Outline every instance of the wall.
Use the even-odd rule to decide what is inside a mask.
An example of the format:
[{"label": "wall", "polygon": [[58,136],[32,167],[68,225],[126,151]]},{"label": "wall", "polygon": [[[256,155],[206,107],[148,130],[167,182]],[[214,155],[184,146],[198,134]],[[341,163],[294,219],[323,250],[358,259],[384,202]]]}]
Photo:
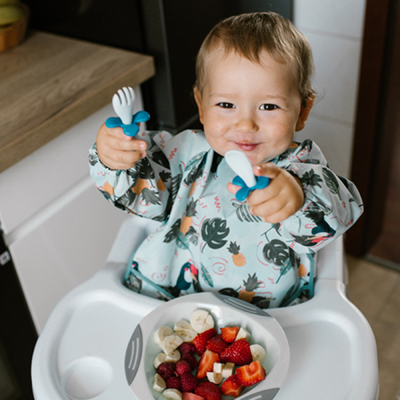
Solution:
[{"label": "wall", "polygon": [[319,95],[310,116],[306,128],[297,134],[296,139],[301,140],[311,138],[321,147],[332,169],[338,174],[346,177],[350,177],[350,171],[358,86],[358,82],[362,43],[363,28],[365,5],[366,0],[293,0],[293,10],[294,24],[309,40],[313,49],[316,72],[313,86]]}]

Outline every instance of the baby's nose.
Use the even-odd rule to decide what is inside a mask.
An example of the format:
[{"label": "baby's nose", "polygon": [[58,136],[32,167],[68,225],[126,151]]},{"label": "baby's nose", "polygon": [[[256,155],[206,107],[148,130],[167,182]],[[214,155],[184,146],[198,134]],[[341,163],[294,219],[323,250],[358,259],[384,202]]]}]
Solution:
[{"label": "baby's nose", "polygon": [[235,125],[235,129],[240,132],[244,132],[249,133],[258,131],[258,126],[254,118],[250,117],[245,117],[238,120]]}]

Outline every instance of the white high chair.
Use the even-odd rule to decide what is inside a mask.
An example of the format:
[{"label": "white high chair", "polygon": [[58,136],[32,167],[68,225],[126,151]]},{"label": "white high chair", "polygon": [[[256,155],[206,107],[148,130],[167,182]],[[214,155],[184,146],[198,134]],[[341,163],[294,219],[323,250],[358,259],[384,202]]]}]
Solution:
[{"label": "white high chair", "polygon": [[[36,345],[32,362],[32,381],[35,400],[115,400],[136,399],[126,380],[124,368],[124,359],[128,342],[140,320],[164,302],[135,293],[122,286],[122,279],[127,261],[132,251],[156,226],[150,221],[134,217],[126,220],[120,230],[104,267],[90,279],[66,295],[54,309]],[[342,240],[338,239],[317,254],[317,277],[314,297],[307,302],[290,307],[265,310],[279,322],[287,337],[290,351],[290,363],[285,381],[273,400],[378,400],[378,366],[375,340],[371,328],[362,314],[346,297],[346,268]]]}]

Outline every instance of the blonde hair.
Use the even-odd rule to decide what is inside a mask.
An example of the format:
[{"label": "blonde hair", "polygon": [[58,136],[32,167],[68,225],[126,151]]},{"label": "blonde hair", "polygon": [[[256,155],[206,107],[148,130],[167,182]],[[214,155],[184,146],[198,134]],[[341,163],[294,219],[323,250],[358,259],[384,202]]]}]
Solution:
[{"label": "blonde hair", "polygon": [[290,21],[274,12],[257,12],[230,17],[217,24],[206,37],[197,55],[196,64],[196,81],[195,86],[201,93],[204,85],[207,55],[223,44],[226,53],[233,51],[253,62],[260,62],[260,52],[265,49],[276,61],[293,65],[296,69],[302,103],[305,107],[308,100],[312,99],[315,93],[311,85],[311,81],[314,71],[314,66],[311,47],[306,37],[296,29]]}]

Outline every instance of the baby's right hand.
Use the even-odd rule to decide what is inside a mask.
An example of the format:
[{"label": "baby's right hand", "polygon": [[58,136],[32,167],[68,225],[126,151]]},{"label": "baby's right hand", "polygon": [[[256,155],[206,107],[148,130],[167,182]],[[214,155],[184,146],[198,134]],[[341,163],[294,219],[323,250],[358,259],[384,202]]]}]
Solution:
[{"label": "baby's right hand", "polygon": [[122,128],[107,128],[104,123],[100,128],[98,132],[96,141],[97,145],[97,153],[102,163],[111,169],[116,170],[128,169],[132,167],[142,158],[146,155],[147,142],[139,140],[124,134]]}]

